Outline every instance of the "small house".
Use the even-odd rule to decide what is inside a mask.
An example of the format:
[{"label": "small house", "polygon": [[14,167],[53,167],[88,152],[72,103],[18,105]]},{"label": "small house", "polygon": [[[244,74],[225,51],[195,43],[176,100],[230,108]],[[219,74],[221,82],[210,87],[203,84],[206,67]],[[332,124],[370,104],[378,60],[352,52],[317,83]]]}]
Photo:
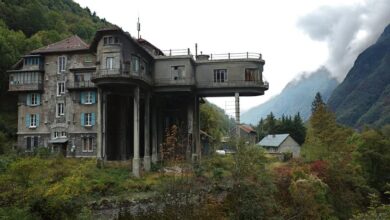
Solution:
[{"label": "small house", "polygon": [[270,154],[280,154],[288,152],[291,152],[294,158],[299,157],[300,153],[300,145],[288,134],[270,134],[263,138],[257,145],[259,145],[266,149]]}]

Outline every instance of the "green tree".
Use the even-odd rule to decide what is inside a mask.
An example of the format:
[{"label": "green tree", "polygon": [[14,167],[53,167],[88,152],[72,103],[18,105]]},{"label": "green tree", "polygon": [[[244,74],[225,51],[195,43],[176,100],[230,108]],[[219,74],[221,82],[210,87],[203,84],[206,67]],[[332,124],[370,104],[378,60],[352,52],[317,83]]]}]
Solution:
[{"label": "green tree", "polygon": [[312,113],[316,112],[320,106],[325,106],[325,103],[324,103],[321,95],[318,91],[315,96],[313,103],[312,101],[312,105],[311,109]]}]

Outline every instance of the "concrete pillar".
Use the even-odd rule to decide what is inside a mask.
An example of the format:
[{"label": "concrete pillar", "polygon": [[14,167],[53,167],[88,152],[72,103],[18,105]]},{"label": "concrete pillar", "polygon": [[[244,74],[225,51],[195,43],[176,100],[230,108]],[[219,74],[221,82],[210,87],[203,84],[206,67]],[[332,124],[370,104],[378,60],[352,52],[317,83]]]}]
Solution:
[{"label": "concrete pillar", "polygon": [[187,114],[188,132],[188,141],[186,151],[186,157],[187,161],[190,161],[191,159],[191,152],[195,152],[193,150],[194,141],[193,140],[193,134],[194,112],[194,103],[195,102],[191,101],[188,103],[187,110]]},{"label": "concrete pillar", "polygon": [[106,92],[104,92],[102,91],[102,128],[102,156],[104,161],[107,160],[106,152],[107,146],[107,96]]},{"label": "concrete pillar", "polygon": [[103,159],[102,146],[102,98],[101,89],[98,89],[97,94],[97,116],[96,120],[97,132],[96,145],[97,149],[97,157],[98,163]]},{"label": "concrete pillar", "polygon": [[150,93],[148,92],[146,92],[145,97],[145,104],[144,123],[144,167],[145,171],[150,171],[151,167],[150,148]]},{"label": "concrete pillar", "polygon": [[155,165],[157,163],[158,159],[158,152],[157,148],[158,144],[157,137],[158,130],[157,129],[157,100],[154,100],[154,103],[152,111],[152,161]]},{"label": "concrete pillar", "polygon": [[133,122],[134,128],[133,134],[134,144],[133,143],[134,154],[132,163],[133,167],[132,168],[133,174],[136,178],[140,176],[140,165],[139,146],[139,132],[140,128],[139,119],[139,114],[140,108],[139,104],[140,94],[140,90],[138,86],[134,89],[134,96],[133,100],[134,114]]},{"label": "concrete pillar", "polygon": [[[200,134],[200,127],[199,108],[199,98],[196,94],[194,102],[194,115],[193,120],[194,118],[193,127],[193,140],[195,144],[195,151],[192,152],[196,154],[194,155],[193,156],[193,160],[197,160],[197,161],[201,159],[201,153]],[[197,158],[194,158],[195,157]]]},{"label": "concrete pillar", "polygon": [[[119,109],[118,110],[118,114],[122,115],[120,116],[123,121],[118,125],[116,126],[120,127],[120,142],[119,140],[120,146],[120,159],[123,161],[127,160],[126,159],[126,137],[126,125],[128,114],[126,111],[128,108],[126,107],[128,106],[124,106]],[[128,103],[124,104],[126,105]]]},{"label": "concrete pillar", "polygon": [[235,94],[235,111],[236,127],[236,133],[238,138],[240,138],[240,127],[239,129],[240,121],[240,107],[239,98],[239,94],[237,91]]}]

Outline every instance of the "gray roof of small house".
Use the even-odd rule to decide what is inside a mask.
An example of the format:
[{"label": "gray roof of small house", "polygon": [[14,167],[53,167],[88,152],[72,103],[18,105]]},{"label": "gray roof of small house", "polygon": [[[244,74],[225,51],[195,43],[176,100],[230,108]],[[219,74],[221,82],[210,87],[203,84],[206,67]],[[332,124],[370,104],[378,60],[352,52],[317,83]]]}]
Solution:
[{"label": "gray roof of small house", "polygon": [[276,134],[274,135],[270,134],[272,135],[268,135],[261,140],[258,144],[259,145],[264,146],[275,147],[279,147],[289,135],[290,134]]}]

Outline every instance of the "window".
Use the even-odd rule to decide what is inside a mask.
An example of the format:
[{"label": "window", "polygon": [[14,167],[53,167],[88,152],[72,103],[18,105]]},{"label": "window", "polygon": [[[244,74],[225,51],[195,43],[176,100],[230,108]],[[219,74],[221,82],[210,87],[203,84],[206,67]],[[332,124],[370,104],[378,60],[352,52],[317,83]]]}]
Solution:
[{"label": "window", "polygon": [[63,116],[64,114],[64,103],[57,103],[57,117]]},{"label": "window", "polygon": [[132,72],[138,74],[140,70],[140,58],[138,56],[134,56],[134,54],[131,58],[131,62]]},{"label": "window", "polygon": [[95,113],[81,113],[81,125],[87,127],[94,126],[95,124]]},{"label": "window", "polygon": [[61,138],[66,138],[67,137],[67,133],[64,131],[54,131],[53,133],[53,137],[54,139]]},{"label": "window", "polygon": [[183,66],[172,66],[171,69],[172,79],[175,80],[183,79],[184,78],[185,70],[185,66],[181,65]]},{"label": "window", "polygon": [[27,94],[27,101],[26,99],[27,103],[26,102],[27,106],[36,106],[40,104],[40,94],[36,93],[30,93],[32,94]]},{"label": "window", "polygon": [[66,66],[66,57],[64,56],[59,56],[58,59],[58,73],[60,73],[65,72]]},{"label": "window", "polygon": [[226,82],[228,78],[227,77],[227,70],[225,69],[215,69],[214,72],[214,82],[220,83],[225,82]]},{"label": "window", "polygon": [[93,152],[93,138],[91,137],[84,137],[82,140],[82,151],[85,152]]},{"label": "window", "polygon": [[120,38],[111,36],[107,36],[103,38],[103,41],[104,45],[108,45],[117,44],[119,43],[119,39]]},{"label": "window", "polygon": [[246,69],[245,70],[245,81],[256,81],[256,80],[258,77],[259,72],[258,69],[254,68],[248,68]]},{"label": "window", "polygon": [[29,128],[36,128],[38,124],[38,118],[39,118],[37,114],[30,114],[32,115],[27,115],[26,120],[27,124]]},{"label": "window", "polygon": [[34,65],[39,65],[39,58],[37,57],[28,57],[24,58],[24,64],[25,66]]},{"label": "window", "polygon": [[80,94],[80,98],[81,104],[92,104],[96,103],[96,92],[94,91],[87,91],[85,92],[81,92]]},{"label": "window", "polygon": [[42,76],[41,75],[39,72],[27,72],[25,73],[19,73],[11,74],[10,77],[10,83],[11,85],[26,84],[41,83]]},{"label": "window", "polygon": [[111,70],[113,69],[114,65],[114,58],[112,57],[107,57],[106,60],[106,69]]},{"label": "window", "polygon": [[65,94],[65,82],[58,82],[57,85],[57,96],[62,96],[60,95]]},{"label": "window", "polygon": [[38,147],[38,136],[28,136],[30,137],[26,137],[26,151],[33,151],[34,148]]},{"label": "window", "polygon": [[86,92],[85,95],[86,95],[85,100],[85,104],[92,104],[92,103],[93,99],[92,101],[93,96],[92,98],[92,92]]}]

